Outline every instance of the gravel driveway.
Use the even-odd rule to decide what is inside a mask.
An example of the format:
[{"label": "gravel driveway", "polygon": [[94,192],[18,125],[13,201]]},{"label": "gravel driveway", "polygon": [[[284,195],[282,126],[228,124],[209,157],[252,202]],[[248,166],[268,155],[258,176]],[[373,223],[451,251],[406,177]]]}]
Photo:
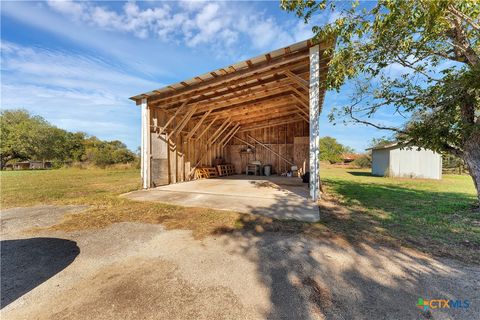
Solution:
[{"label": "gravel driveway", "polygon": [[[337,237],[314,240],[302,236],[268,232],[263,234],[237,233],[194,240],[189,231],[179,230],[166,231],[161,225],[130,223],[117,223],[105,229],[68,233],[59,232],[25,233],[30,227],[51,225],[67,212],[83,211],[84,207],[64,207],[43,206],[2,211],[2,220],[2,319],[267,319],[474,319],[480,312],[479,290],[480,284],[480,268],[450,260],[432,259],[413,250],[386,247],[367,242],[354,244]],[[417,298],[429,298],[470,300],[470,307],[466,309],[438,309],[424,312],[416,307]]]}]

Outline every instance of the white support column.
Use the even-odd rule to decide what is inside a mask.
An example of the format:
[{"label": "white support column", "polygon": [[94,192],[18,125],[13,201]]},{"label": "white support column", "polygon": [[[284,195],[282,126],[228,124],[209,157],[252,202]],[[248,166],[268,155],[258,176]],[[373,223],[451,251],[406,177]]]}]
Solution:
[{"label": "white support column", "polygon": [[310,144],[309,160],[310,182],[310,197],[315,201],[319,199],[320,181],[319,154],[319,127],[320,105],[320,54],[319,45],[316,45],[310,48],[310,72],[309,95],[309,112]]},{"label": "white support column", "polygon": [[147,99],[142,99],[141,104],[141,158],[141,170],[142,186],[145,190],[150,187],[150,148],[151,144],[150,141],[151,137],[150,132],[150,111],[147,104]]}]

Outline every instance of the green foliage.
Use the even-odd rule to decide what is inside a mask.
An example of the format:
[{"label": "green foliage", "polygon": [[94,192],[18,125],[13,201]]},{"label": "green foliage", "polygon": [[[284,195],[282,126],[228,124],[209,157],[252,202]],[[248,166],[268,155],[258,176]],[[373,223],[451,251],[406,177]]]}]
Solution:
[{"label": "green foliage", "polygon": [[3,110],[0,115],[1,137],[0,149],[1,153],[1,167],[3,168],[7,162],[14,160],[30,160],[53,161],[57,167],[60,163],[83,161],[101,166],[119,163],[124,163],[133,162],[136,157],[121,141],[102,141],[95,137],[88,137],[85,133],[79,132],[74,133],[63,130],[51,125],[45,120],[38,116],[32,116],[25,110]]},{"label": "green foliage", "polygon": [[61,130],[52,126],[42,118],[38,116],[31,116],[26,110],[6,110],[1,112],[0,117],[1,136],[0,153],[2,163],[2,167],[7,162],[13,159],[22,160],[32,159],[36,160],[57,159],[60,155],[64,141]]},{"label": "green foliage", "polygon": [[342,161],[342,154],[347,153],[351,153],[352,148],[344,146],[338,142],[335,138],[329,137],[321,137],[319,141],[320,159],[322,161],[327,161],[331,163],[337,163]]},{"label": "green foliage", "polygon": [[126,148],[126,146],[121,142],[117,140],[111,141],[110,142],[98,140],[95,136],[85,140],[85,153],[82,158],[83,161],[85,161],[96,164],[98,166],[102,167],[113,164],[120,163],[127,163],[135,161],[135,154]]},{"label": "green foliage", "polygon": [[360,156],[352,162],[353,165],[358,167],[361,168],[370,168],[371,166],[372,160],[370,155],[368,154],[363,154]]},{"label": "green foliage", "polygon": [[379,147],[387,145],[394,143],[394,141],[385,137],[381,137],[379,138],[372,138],[369,144],[370,149],[371,148],[375,147]]},{"label": "green foliage", "polygon": [[419,90],[415,93],[415,98],[411,101],[404,101],[405,106],[415,112],[403,131],[398,134],[399,139],[405,141],[412,141],[417,144],[441,152],[445,151],[461,157],[465,150],[466,140],[479,136],[480,132],[479,118],[480,112],[480,65],[474,70],[464,70],[453,72],[445,76],[442,83],[437,83],[425,89]]},{"label": "green foliage", "polygon": [[[328,116],[332,122],[342,118],[345,122],[355,122],[394,132],[398,140],[443,153],[450,153],[462,158],[467,164],[478,191],[480,187],[480,2],[476,0],[444,0],[438,1],[385,0],[374,3],[353,1],[349,7],[343,2],[324,0],[318,1],[282,0],[281,5],[285,10],[292,11],[308,23],[317,12],[329,13],[338,17],[333,22],[313,27],[316,41],[330,41],[333,37],[337,46],[330,50],[325,50],[324,54],[331,57],[326,83],[328,89],[339,90],[348,79],[357,79],[356,91],[348,105],[335,110]],[[385,113],[404,115],[406,122],[398,126],[390,126],[374,121],[374,115],[380,110]]]},{"label": "green foliage", "polygon": [[464,165],[463,161],[459,158],[453,155],[447,154],[442,157],[442,165],[444,169],[447,168],[458,168],[464,166]]}]

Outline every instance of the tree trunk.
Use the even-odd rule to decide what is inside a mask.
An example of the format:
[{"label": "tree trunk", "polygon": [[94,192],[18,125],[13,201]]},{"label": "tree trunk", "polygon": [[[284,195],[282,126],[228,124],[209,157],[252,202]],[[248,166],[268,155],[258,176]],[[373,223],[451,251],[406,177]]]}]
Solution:
[{"label": "tree trunk", "polygon": [[466,164],[469,170],[469,172],[473,180],[477,193],[477,199],[480,206],[480,194],[479,190],[480,184],[480,131],[476,130],[478,131],[474,133],[469,137],[464,147],[464,153],[462,157]]}]

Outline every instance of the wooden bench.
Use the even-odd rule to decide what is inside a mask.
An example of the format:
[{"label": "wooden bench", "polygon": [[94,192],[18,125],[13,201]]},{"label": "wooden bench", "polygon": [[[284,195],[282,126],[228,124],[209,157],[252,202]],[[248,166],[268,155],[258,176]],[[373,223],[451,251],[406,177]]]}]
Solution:
[{"label": "wooden bench", "polygon": [[227,176],[236,174],[234,165],[232,164],[227,164],[223,165],[217,165],[217,168],[219,176]]}]

